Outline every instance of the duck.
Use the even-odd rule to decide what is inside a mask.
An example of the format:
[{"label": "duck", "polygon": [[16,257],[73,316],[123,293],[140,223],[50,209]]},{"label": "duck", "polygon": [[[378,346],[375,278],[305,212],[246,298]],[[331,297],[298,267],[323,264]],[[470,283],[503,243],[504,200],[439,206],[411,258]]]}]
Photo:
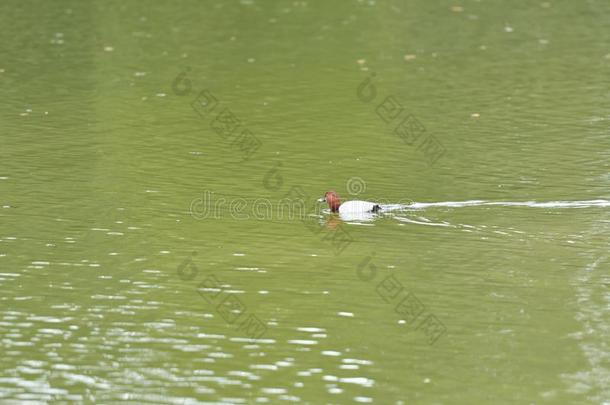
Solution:
[{"label": "duck", "polygon": [[335,191],[327,191],[324,196],[317,201],[321,203],[326,202],[333,213],[346,214],[374,213],[378,213],[383,208],[378,204],[373,202],[356,200],[348,201],[341,203],[339,197]]}]

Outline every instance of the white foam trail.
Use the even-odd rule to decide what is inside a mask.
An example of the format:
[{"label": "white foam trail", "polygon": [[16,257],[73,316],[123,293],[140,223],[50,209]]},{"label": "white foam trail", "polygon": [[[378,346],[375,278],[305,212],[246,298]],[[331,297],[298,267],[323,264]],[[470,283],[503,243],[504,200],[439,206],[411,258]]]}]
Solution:
[{"label": "white foam trail", "polygon": [[411,223],[421,225],[433,226],[450,227],[456,227],[446,222],[438,223],[427,221],[426,222],[422,221],[418,221],[407,218],[401,217],[394,217],[399,221],[409,223]]},{"label": "white foam trail", "polygon": [[418,209],[434,207],[457,207],[480,206],[512,206],[521,207],[544,208],[579,208],[602,207],[610,207],[610,200],[596,199],[598,200],[568,201],[561,201],[539,202],[534,201],[520,202],[491,201],[479,200],[473,200],[457,202],[450,202],[417,203],[417,202],[401,207],[406,208],[414,208]]},{"label": "white foam trail", "polygon": [[399,210],[405,209],[410,207],[412,205],[398,204],[380,204],[381,210],[383,212],[385,212]]}]

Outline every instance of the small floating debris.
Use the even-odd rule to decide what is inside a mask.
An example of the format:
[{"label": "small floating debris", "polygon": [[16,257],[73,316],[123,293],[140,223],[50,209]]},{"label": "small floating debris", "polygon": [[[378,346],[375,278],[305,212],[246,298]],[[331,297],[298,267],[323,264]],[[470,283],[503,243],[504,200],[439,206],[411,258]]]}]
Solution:
[{"label": "small floating debris", "polygon": [[366,62],[366,60],[364,59],[358,59],[357,62],[359,65],[364,65]]},{"label": "small floating debris", "polygon": [[247,61],[250,63],[254,63],[255,62],[255,58],[249,58]]},{"label": "small floating debris", "polygon": [[293,340],[288,340],[289,345],[290,344],[305,345],[314,345],[318,344],[318,342],[314,340],[295,339]]},{"label": "small floating debris", "polygon": [[343,383],[347,383],[359,385],[366,387],[372,387],[374,384],[374,380],[364,377],[351,377],[349,378],[340,378],[339,381]]},{"label": "small floating debris", "polygon": [[461,6],[456,6],[458,5],[451,7],[451,11],[458,13],[465,11],[463,10],[465,9]]},{"label": "small floating debris", "polygon": [[478,113],[472,113],[471,116],[473,118],[479,118],[480,116],[480,114]]},{"label": "small floating debris", "polygon": [[347,358],[342,360],[343,363],[350,364],[368,365],[372,365],[373,364],[371,361],[367,360],[355,359]]},{"label": "small floating debris", "polygon": [[111,46],[105,46],[104,49],[104,51],[109,52],[115,51],[113,50],[115,49]]},{"label": "small floating debris", "polygon": [[135,72],[134,75],[136,77],[142,77],[146,75],[147,74],[146,72],[142,72],[138,71],[139,72]]},{"label": "small floating debris", "polygon": [[297,371],[297,376],[304,377],[306,377],[311,376],[311,372],[307,371],[299,371],[298,373]]},{"label": "small floating debris", "polygon": [[349,370],[355,370],[359,369],[359,366],[354,364],[343,364],[339,366],[340,369]]},{"label": "small floating debris", "polygon": [[326,330],[324,329],[323,329],[315,327],[298,327],[297,330],[299,331],[311,333],[319,332],[323,332]]},{"label": "small floating debris", "polygon": [[406,61],[410,61],[415,60],[417,56],[414,54],[405,54],[404,56],[404,60]]},{"label": "small floating debris", "polygon": [[513,28],[509,26],[505,26],[504,29],[504,31],[508,33],[512,33],[514,30]]},{"label": "small floating debris", "polygon": [[354,314],[350,312],[338,312],[337,315],[345,317],[354,317]]},{"label": "small floating debris", "polygon": [[166,93],[157,93],[156,96],[159,97],[165,97],[166,95]]},{"label": "small floating debris", "polygon": [[54,34],[54,38],[49,41],[53,44],[63,45],[64,41],[62,38],[63,38],[64,34],[60,32],[58,32]]},{"label": "small floating debris", "polygon": [[341,354],[341,352],[329,350],[324,350],[326,351],[322,351],[322,355],[329,356],[340,356]]},{"label": "small floating debris", "polygon": [[275,365],[269,364],[254,364],[249,366],[249,368],[253,369],[268,370],[276,371],[279,368]]},{"label": "small floating debris", "polygon": [[262,273],[266,273],[266,271],[265,270],[261,270],[261,268],[257,267],[235,267],[234,269],[238,271],[249,271]]}]

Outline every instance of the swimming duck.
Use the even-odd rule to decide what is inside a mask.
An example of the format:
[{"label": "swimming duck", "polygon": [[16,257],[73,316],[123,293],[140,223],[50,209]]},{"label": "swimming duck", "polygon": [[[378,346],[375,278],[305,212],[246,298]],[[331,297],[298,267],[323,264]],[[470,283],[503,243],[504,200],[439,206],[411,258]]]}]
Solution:
[{"label": "swimming duck", "polygon": [[337,212],[341,214],[360,213],[376,213],[381,210],[381,206],[376,203],[365,201],[354,200],[341,203],[336,191],[327,191],[324,196],[317,201],[320,202],[326,202],[332,212]]}]

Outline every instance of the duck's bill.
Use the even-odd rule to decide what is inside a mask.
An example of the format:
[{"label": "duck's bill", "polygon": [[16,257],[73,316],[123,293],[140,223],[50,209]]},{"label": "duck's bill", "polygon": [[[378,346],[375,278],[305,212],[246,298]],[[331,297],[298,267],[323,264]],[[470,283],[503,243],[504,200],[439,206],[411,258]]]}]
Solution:
[{"label": "duck's bill", "polygon": [[322,203],[326,201],[326,198],[324,197],[322,197],[318,199],[317,202]]}]

